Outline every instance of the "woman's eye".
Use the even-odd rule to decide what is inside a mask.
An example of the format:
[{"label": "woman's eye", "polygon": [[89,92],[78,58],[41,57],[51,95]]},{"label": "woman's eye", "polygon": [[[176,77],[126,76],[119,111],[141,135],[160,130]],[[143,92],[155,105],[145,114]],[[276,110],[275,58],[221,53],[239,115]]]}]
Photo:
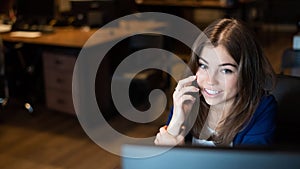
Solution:
[{"label": "woman's eye", "polygon": [[226,74],[230,74],[234,72],[233,71],[229,69],[224,69],[223,68],[222,73]]},{"label": "woman's eye", "polygon": [[207,69],[207,65],[200,63],[199,64],[199,68],[202,69]]}]

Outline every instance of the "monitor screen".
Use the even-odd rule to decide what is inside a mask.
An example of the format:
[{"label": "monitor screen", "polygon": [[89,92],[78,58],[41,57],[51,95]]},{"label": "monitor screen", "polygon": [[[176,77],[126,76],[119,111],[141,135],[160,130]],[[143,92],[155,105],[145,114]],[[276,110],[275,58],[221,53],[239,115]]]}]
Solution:
[{"label": "monitor screen", "polygon": [[45,24],[55,17],[55,0],[17,0],[16,3],[17,19],[21,20],[25,20],[27,22],[37,22],[33,24]]},{"label": "monitor screen", "polygon": [[285,168],[294,169],[300,169],[300,151],[283,149],[249,148],[228,148],[206,147],[188,146],[190,147],[167,147],[161,146],[139,145],[123,145],[121,153],[122,151],[121,165],[122,169],[149,169],[162,168],[181,169],[185,168],[192,169],[197,169],[201,168],[206,169],[287,169]]},{"label": "monitor screen", "polygon": [[0,16],[2,14],[6,14],[6,16],[9,12],[9,9],[10,11],[13,7],[13,1],[11,0],[0,0]]},{"label": "monitor screen", "polygon": [[114,0],[70,0],[71,6],[71,11],[76,21],[76,25],[81,26],[85,26],[85,25],[93,27],[97,27],[102,26],[107,23],[111,21],[117,17],[116,10],[116,1]]}]

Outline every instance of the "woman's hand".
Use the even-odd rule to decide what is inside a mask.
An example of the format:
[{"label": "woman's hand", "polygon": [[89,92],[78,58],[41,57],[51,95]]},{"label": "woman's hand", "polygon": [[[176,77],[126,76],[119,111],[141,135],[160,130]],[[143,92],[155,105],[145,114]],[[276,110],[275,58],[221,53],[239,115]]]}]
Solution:
[{"label": "woman's hand", "polygon": [[184,131],[185,133],[184,128],[178,136],[174,136],[167,132],[167,127],[165,126],[160,128],[159,133],[157,133],[155,141],[154,140],[155,145],[168,145],[168,146],[183,145],[184,143]]},{"label": "woman's hand", "polygon": [[186,78],[179,81],[175,90],[173,94],[173,105],[174,103],[173,110],[173,115],[168,128],[168,132],[172,135],[176,137],[179,133],[182,125],[186,119],[187,116],[191,110],[193,105],[195,102],[196,98],[191,94],[194,93],[199,93],[199,88],[195,86],[192,85],[195,80],[196,82],[196,76],[190,76]]}]

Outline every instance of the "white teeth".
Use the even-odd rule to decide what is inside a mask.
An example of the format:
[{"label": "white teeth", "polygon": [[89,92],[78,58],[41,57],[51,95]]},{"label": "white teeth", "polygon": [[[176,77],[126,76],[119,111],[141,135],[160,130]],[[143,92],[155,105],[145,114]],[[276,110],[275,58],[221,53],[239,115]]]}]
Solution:
[{"label": "white teeth", "polygon": [[207,89],[205,89],[207,93],[212,94],[218,94],[219,92],[219,91]]}]

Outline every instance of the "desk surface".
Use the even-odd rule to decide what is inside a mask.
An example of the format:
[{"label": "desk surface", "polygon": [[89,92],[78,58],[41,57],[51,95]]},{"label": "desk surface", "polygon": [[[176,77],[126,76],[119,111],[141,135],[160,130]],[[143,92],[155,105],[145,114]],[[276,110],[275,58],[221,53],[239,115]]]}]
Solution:
[{"label": "desk surface", "polygon": [[[142,5],[152,5],[171,6],[185,7],[204,8],[232,8],[236,5],[234,4],[227,4],[226,1],[216,0],[135,0],[136,3]],[[250,3],[256,1],[254,0],[239,0],[238,2],[242,4]]]},{"label": "desk surface", "polygon": [[65,28],[59,27],[55,28],[55,32],[48,34],[42,34],[42,36],[33,38],[13,37],[12,38],[11,33],[4,33],[0,35],[4,41],[11,42],[18,42],[34,44],[45,45],[59,46],[66,47],[80,48],[84,46],[87,41],[93,35],[94,35],[92,39],[89,44],[90,45],[99,44],[111,41],[115,39],[120,38],[123,36],[129,35],[136,32],[147,30],[152,30],[161,27],[166,26],[166,23],[153,21],[138,21],[132,20],[134,21],[130,21],[122,22],[119,27],[109,28],[101,28],[101,31],[97,32],[98,29],[88,29],[90,30],[76,28],[72,27],[63,27]]},{"label": "desk surface", "polygon": [[78,29],[70,27],[67,27],[63,28],[55,28],[55,32],[53,33],[47,34],[43,34],[42,36],[34,38],[13,37],[8,33],[1,34],[3,41],[14,42],[18,42],[34,44],[47,45],[59,46],[70,47],[82,47],[88,39],[96,30],[97,29],[92,29],[88,31],[84,31],[83,29]]}]

